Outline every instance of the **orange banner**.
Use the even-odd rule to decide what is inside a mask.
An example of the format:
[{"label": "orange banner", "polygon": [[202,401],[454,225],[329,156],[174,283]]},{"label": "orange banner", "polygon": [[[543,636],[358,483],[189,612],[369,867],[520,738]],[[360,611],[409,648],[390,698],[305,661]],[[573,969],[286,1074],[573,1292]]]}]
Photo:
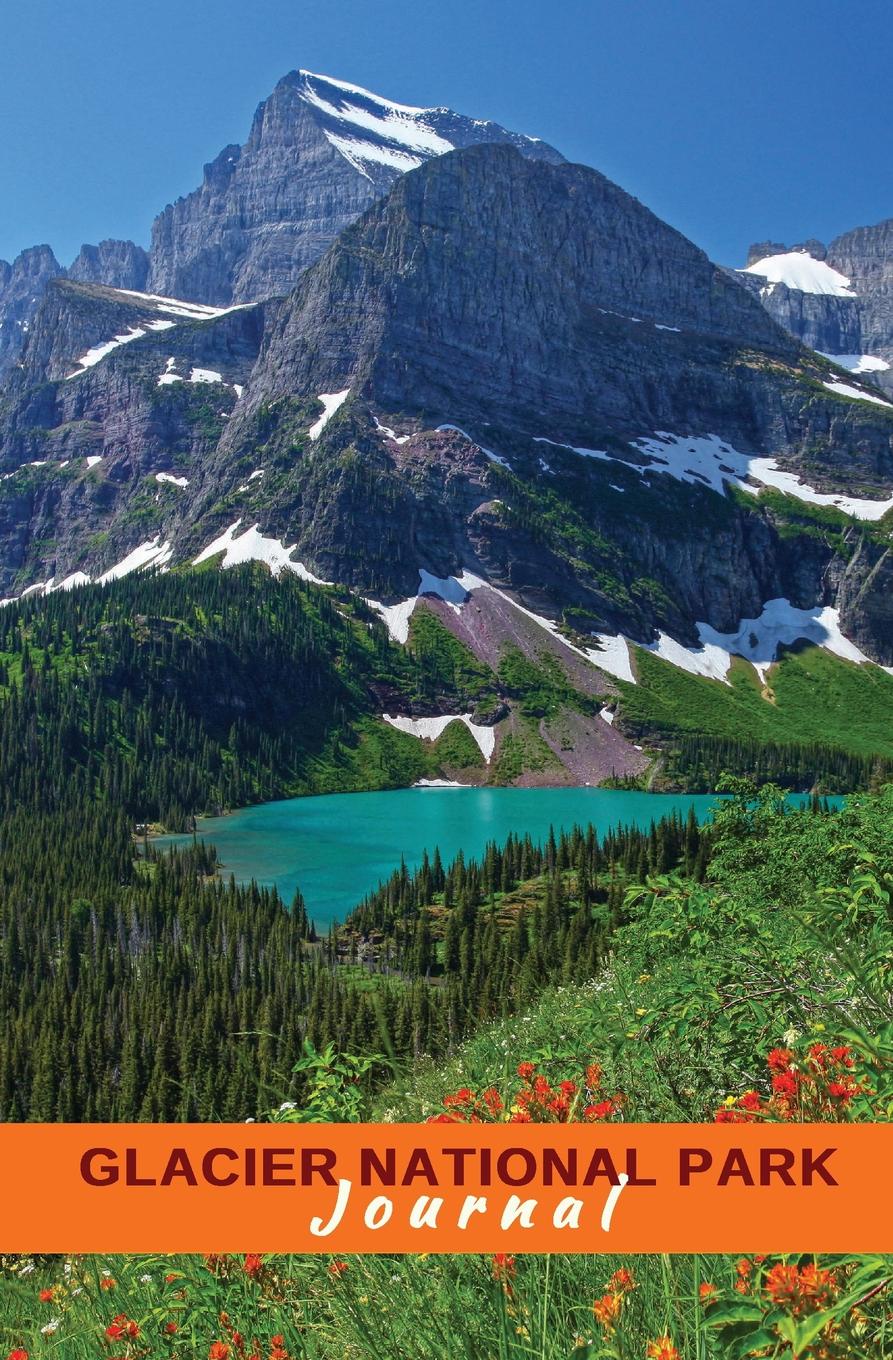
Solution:
[{"label": "orange banner", "polygon": [[893,1129],[886,1125],[255,1125],[114,1125],[4,1125],[0,1129],[0,1252],[37,1252],[339,1252],[893,1252]]}]

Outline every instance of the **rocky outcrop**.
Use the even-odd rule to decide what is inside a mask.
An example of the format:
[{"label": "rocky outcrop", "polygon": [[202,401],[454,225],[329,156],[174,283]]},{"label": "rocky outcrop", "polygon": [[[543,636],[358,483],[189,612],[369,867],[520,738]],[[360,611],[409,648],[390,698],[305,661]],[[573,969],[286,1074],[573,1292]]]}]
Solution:
[{"label": "rocky outcrop", "polygon": [[11,264],[0,260],[0,376],[17,361],[32,321],[42,300],[48,282],[63,272],[50,247],[44,244],[25,250]]},{"label": "rocky outcrop", "polygon": [[113,288],[145,291],[149,268],[149,255],[143,248],[129,241],[105,240],[97,246],[83,245],[79,254],[67,272],[67,277],[74,282],[106,285]]}]

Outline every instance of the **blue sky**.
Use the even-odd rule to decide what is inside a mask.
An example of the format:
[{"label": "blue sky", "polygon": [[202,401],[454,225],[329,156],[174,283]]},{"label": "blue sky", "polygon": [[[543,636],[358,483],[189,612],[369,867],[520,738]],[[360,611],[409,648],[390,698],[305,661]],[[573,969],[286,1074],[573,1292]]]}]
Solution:
[{"label": "blue sky", "polygon": [[596,166],[725,263],[738,264],[752,239],[829,239],[840,231],[893,215],[888,129],[893,13],[889,0],[614,0],[181,0],[6,0],[0,65],[0,258],[10,258],[25,246],[48,241],[67,264],[83,242],[117,235],[147,244],[152,217],[167,201],[198,186],[202,168],[226,143],[244,141],[255,106],[290,68],[305,67],[361,84],[406,103],[448,106],[541,136],[572,158]]}]

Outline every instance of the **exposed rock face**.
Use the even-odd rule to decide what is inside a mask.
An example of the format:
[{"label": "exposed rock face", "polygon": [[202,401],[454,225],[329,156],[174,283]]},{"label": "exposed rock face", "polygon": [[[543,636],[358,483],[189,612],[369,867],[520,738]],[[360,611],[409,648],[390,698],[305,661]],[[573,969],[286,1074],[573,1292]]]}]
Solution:
[{"label": "exposed rock face", "polygon": [[103,284],[113,288],[145,291],[149,268],[149,254],[141,247],[129,241],[107,240],[96,246],[85,244],[67,272],[67,277],[73,281],[82,283]]},{"label": "exposed rock face", "polygon": [[[310,422],[299,402],[346,389],[403,439],[383,438],[358,408],[293,466],[290,510],[274,520],[323,576],[398,594],[411,590],[421,563],[445,575],[474,560],[544,613],[558,600],[602,627],[647,639],[656,625],[692,642],[696,618],[727,630],[781,594],[807,607],[823,594],[828,557],[809,537],[781,538],[770,516],[658,476],[646,490],[610,465],[536,443],[538,437],[599,451],[656,430],[715,432],[740,449],[776,455],[790,467],[832,485],[888,486],[893,479],[890,414],[827,393],[828,368],[792,342],[751,297],[695,247],[602,176],[578,166],[533,164],[506,148],[490,146],[453,154],[402,180],[307,273],[268,329],[258,367],[216,455],[221,478],[228,459],[258,444],[297,451]],[[504,458],[523,485],[511,482],[480,446]],[[530,523],[545,514],[564,520],[560,533]],[[478,440],[431,431],[440,424],[458,425]],[[587,567],[573,548],[593,533]],[[346,448],[358,451],[364,476],[343,459]]]},{"label": "exposed rock face", "polygon": [[259,301],[288,292],[306,266],[321,256],[336,237],[405,172],[451,149],[484,142],[505,142],[533,158],[561,161],[560,153],[539,140],[505,130],[495,123],[468,118],[445,108],[419,109],[397,104],[343,82],[301,71],[286,76],[258,109],[245,146],[228,145],[205,169],[202,187],[164,209],[153,225],[151,255],[133,242],[109,240],[83,247],[69,270],[60,265],[47,245],[27,250],[12,265],[0,260],[0,377],[15,364],[48,282],[55,278],[155,293],[213,305]]},{"label": "exposed rock face", "polygon": [[17,360],[32,320],[39,306],[48,281],[63,272],[49,245],[42,245],[23,251],[12,264],[0,260],[0,375]]},{"label": "exposed rock face", "polygon": [[893,392],[893,218],[872,226],[855,229],[835,239],[827,247],[813,240],[791,247],[769,242],[751,246],[748,256],[748,268],[789,253],[802,253],[831,267],[848,282],[847,289],[853,296],[838,296],[789,287],[783,282],[772,283],[757,274],[738,273],[738,277],[756,294],[772,317],[806,344],[826,354],[842,356],[844,367],[853,367],[858,357],[863,357],[861,371],[886,392]]},{"label": "exposed rock face", "polygon": [[410,109],[340,82],[301,71],[288,74],[258,109],[246,145],[226,147],[205,170],[202,187],[165,209],[153,226],[149,291],[218,304],[256,300],[287,292],[307,265],[318,258],[335,238],[406,171],[457,146],[493,141],[513,144],[530,156],[560,161],[560,154],[541,142],[512,133],[495,124],[466,118],[447,109]]},{"label": "exposed rock face", "polygon": [[[179,316],[164,302],[71,283],[55,285],[37,322],[0,423],[0,593],[78,570],[95,577],[147,543],[169,544],[172,561],[189,561],[217,540],[258,535],[272,554],[288,546],[309,571],[380,600],[415,594],[421,568],[445,579],[470,567],[541,615],[560,616],[582,633],[621,631],[647,643],[659,628],[684,645],[696,645],[699,619],[726,633],[780,596],[802,609],[837,603],[871,656],[893,662],[893,624],[878,595],[886,580],[881,543],[857,525],[825,528],[761,497],[722,494],[722,484],[696,471],[698,435],[722,440],[726,457],[767,456],[822,490],[881,497],[893,487],[893,409],[828,390],[835,371],[778,325],[745,287],[595,170],[520,155],[511,145],[481,145],[438,156],[402,177],[302,275],[286,300],[211,316]],[[636,443],[663,430],[677,435],[678,476],[668,475],[670,445],[646,455]],[[84,353],[118,339],[107,354],[85,367]]]}]

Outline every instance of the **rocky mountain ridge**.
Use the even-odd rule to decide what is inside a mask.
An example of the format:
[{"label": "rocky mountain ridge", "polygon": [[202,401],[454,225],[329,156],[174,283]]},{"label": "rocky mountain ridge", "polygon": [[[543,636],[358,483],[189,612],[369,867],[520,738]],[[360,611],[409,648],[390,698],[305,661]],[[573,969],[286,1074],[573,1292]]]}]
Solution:
[{"label": "rocky mountain ridge", "polygon": [[[750,295],[699,250],[594,170],[522,157],[511,147],[490,145],[449,153],[404,176],[306,272],[289,298],[262,308],[213,309],[71,283],[53,285],[0,418],[5,589],[115,570],[135,551],[187,560],[218,540],[229,561],[254,551],[285,561],[289,545],[312,578],[340,581],[382,601],[413,598],[422,569],[445,581],[470,567],[541,614],[565,613],[590,633],[653,640],[655,632],[697,649],[700,622],[726,635],[781,596],[799,610],[846,596],[859,644],[886,661],[892,642],[867,582],[885,577],[884,551],[857,526],[880,518],[893,475],[890,408],[860,379],[853,381],[792,339]],[[792,534],[757,494],[760,486],[788,491],[787,519],[809,505],[832,506],[862,546],[842,554],[832,534]],[[86,353],[109,350],[87,365]]]},{"label": "rocky mountain ridge", "polygon": [[[809,251],[777,252],[768,276],[728,272],[598,171],[567,163],[540,144],[482,141],[442,152],[443,120],[346,90],[335,114],[303,97],[301,83],[287,82],[244,156],[246,168],[288,145],[282,129],[299,125],[318,158],[341,158],[353,213],[357,184],[372,199],[281,297],[255,304],[219,299],[196,304],[165,293],[150,261],[140,289],[60,279],[49,282],[0,401],[0,595],[4,600],[148,570],[256,562],[365,598],[397,641],[411,645],[427,614],[499,676],[507,712],[451,716],[502,732],[525,748],[524,770],[583,779],[642,775],[646,761],[622,730],[623,686],[636,686],[648,656],[729,687],[743,663],[763,700],[773,703],[771,669],[780,649],[813,642],[847,663],[893,666],[891,515],[893,508],[893,406],[867,373],[828,360],[768,314],[761,288],[783,288],[845,307],[853,301],[848,277]],[[265,231],[243,238],[233,256],[268,281],[279,266]],[[221,208],[218,261],[229,259],[227,197],[236,171],[219,166],[208,194]],[[144,269],[140,255],[114,247],[82,258],[83,271]],[[183,213],[180,262],[189,271],[194,201]],[[449,713],[388,713],[414,729]],[[401,171],[394,158],[414,155],[409,138],[427,143],[419,164]],[[301,229],[293,202],[287,209],[293,259]],[[316,112],[289,112],[295,100]]]},{"label": "rocky mountain ridge", "polygon": [[150,251],[128,241],[109,240],[83,247],[69,269],[60,264],[48,245],[25,250],[11,265],[0,260],[0,377],[15,364],[49,282],[56,278],[166,295],[211,305],[261,301],[289,291],[306,265],[319,257],[343,229],[389,188],[401,174],[453,148],[491,141],[511,145],[532,157],[560,162],[561,154],[538,139],[511,132],[492,122],[467,117],[446,108],[422,109],[395,103],[354,85],[301,70],[289,73],[257,109],[246,144],[226,146],[205,169],[201,187],[166,207],[154,221]]}]

